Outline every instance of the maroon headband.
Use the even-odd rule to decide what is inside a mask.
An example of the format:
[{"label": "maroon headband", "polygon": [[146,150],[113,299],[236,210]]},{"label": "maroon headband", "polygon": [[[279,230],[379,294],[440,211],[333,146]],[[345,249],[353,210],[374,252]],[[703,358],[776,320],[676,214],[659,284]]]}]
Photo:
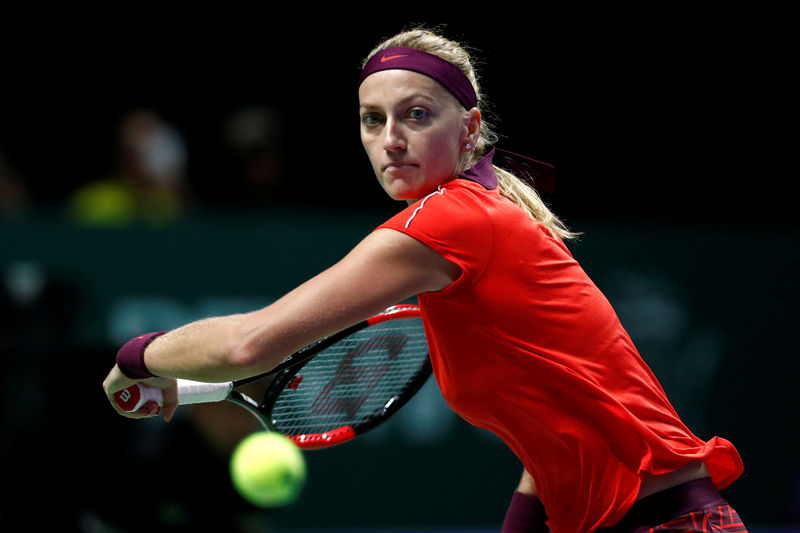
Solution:
[{"label": "maroon headband", "polygon": [[454,95],[467,110],[477,106],[478,99],[473,86],[469,80],[459,68],[438,56],[415,49],[403,47],[386,48],[372,56],[365,65],[360,77],[359,86],[366,77],[376,72],[393,69],[410,70],[426,75],[438,82]]}]

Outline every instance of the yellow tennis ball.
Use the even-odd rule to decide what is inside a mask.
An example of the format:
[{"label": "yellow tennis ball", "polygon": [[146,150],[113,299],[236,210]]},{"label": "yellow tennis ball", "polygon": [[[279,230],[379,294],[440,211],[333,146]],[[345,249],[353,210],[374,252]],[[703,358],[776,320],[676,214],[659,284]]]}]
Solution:
[{"label": "yellow tennis ball", "polygon": [[253,505],[261,507],[278,507],[290,504],[296,499],[305,483],[306,475],[306,464],[302,452],[297,445],[281,434],[262,431],[250,435],[241,441],[232,453],[230,464],[230,472],[233,485],[242,497]]}]

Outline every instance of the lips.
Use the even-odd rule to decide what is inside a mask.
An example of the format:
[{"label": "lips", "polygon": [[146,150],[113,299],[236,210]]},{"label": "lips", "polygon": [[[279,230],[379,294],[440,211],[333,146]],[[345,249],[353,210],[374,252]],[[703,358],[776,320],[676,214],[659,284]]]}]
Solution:
[{"label": "lips", "polygon": [[401,170],[405,169],[418,167],[417,163],[405,161],[395,161],[387,164],[383,166],[383,171]]}]

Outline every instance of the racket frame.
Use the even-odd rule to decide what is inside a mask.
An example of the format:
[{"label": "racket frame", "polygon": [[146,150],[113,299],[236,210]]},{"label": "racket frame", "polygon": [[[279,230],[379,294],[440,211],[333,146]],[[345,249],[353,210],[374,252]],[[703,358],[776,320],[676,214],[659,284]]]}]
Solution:
[{"label": "racket frame", "polygon": [[[273,370],[274,376],[260,404],[255,408],[256,402],[251,398],[236,391],[232,392],[229,400],[253,412],[268,431],[279,432],[273,423],[272,410],[278,396],[302,369],[319,352],[361,329],[391,320],[420,318],[419,306],[408,304],[402,304],[391,307],[377,315],[310,345],[307,349],[313,351],[311,355],[300,354],[292,363]],[[320,433],[309,433],[298,435],[286,435],[302,449],[308,450],[325,448],[346,442],[375,427],[394,414],[408,402],[427,381],[432,372],[431,361],[427,357],[400,393],[387,400],[383,406],[375,410],[364,420],[356,424],[348,424]]]}]

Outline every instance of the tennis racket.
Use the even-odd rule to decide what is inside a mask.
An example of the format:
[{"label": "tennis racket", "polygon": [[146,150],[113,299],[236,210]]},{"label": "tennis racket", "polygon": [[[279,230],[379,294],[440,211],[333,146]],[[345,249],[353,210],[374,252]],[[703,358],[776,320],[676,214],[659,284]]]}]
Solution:
[{"label": "tennis racket", "polygon": [[[231,402],[251,411],[267,430],[282,433],[306,450],[324,448],[346,442],[386,421],[416,394],[432,373],[419,307],[415,305],[397,305],[373,317],[314,343],[289,356],[270,372],[241,380],[222,383],[207,383],[177,379],[179,405],[224,401]],[[161,390],[139,383],[115,394],[115,401],[123,411],[135,411],[151,399],[162,405]],[[240,389],[260,381],[265,383],[265,390],[257,402],[254,393],[247,394]]]}]

